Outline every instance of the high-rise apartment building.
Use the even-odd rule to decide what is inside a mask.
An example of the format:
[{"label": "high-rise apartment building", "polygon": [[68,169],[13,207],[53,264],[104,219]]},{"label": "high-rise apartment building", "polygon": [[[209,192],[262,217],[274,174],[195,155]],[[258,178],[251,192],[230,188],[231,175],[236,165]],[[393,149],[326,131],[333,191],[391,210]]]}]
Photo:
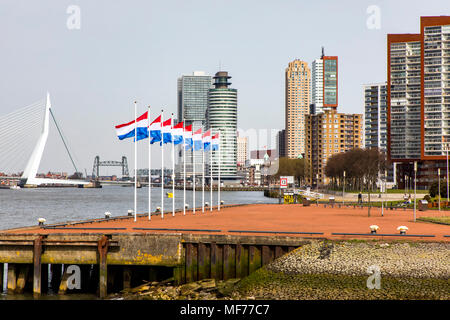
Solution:
[{"label": "high-rise apartment building", "polygon": [[306,62],[297,59],[289,63],[289,64],[285,71],[285,87],[286,91],[285,104],[286,102],[285,111],[286,148],[286,156],[290,158],[297,158],[303,155],[305,151],[305,115],[309,114],[310,100],[311,72]]},{"label": "high-rise apartment building", "polygon": [[[237,89],[230,88],[231,83],[227,81],[231,78],[226,71],[218,71],[214,77],[214,88],[208,90],[207,127],[211,129],[213,134],[220,132],[220,169],[221,179],[226,180],[235,180],[237,177]],[[209,168],[212,168],[214,177],[218,176],[219,162],[219,152],[214,150],[213,155],[212,163]]]},{"label": "high-rise apartment building", "polygon": [[239,137],[238,135],[237,140],[237,166],[245,166],[246,161],[248,158],[248,137]]},{"label": "high-rise apartment building", "polygon": [[348,151],[354,148],[362,148],[362,114],[349,114],[337,113],[336,109],[331,109],[319,114],[306,116],[306,122],[305,126],[307,138],[307,142],[305,156],[305,175],[307,183],[311,185],[323,185],[329,182],[325,174],[325,169],[327,161],[332,155]]},{"label": "high-rise apartment building", "polygon": [[335,56],[325,56],[323,47],[321,59],[317,59],[312,62],[311,91],[312,95],[311,104],[311,114],[317,114],[323,112],[326,110],[336,109],[338,105],[338,58]]},{"label": "high-rise apartment building", "polygon": [[[178,112],[178,122],[185,121],[185,125],[192,125],[194,131],[200,128],[204,129],[206,126],[206,114],[208,103],[208,92],[212,85],[212,77],[201,71],[196,71],[191,75],[184,75],[179,78],[177,82]],[[196,152],[186,151],[186,172],[189,177],[193,171],[193,163],[195,163],[195,171],[198,176],[202,171],[202,156],[200,152]],[[181,172],[181,167],[183,156],[180,151],[178,158],[177,172]]]},{"label": "high-rise apartment building", "polygon": [[365,116],[364,123],[365,139],[364,143],[366,148],[377,148],[381,151],[386,152],[387,146],[387,105],[386,101],[387,95],[387,87],[386,83],[377,83],[371,84],[364,85],[364,102]]},{"label": "high-rise apartment building", "polygon": [[399,181],[402,182],[404,175],[411,175],[412,162],[418,161],[418,179],[417,184],[421,187],[425,187],[437,179],[437,167],[445,168],[446,150],[447,142],[450,142],[450,16],[420,17],[420,34],[388,34],[387,45],[388,74],[387,85],[388,125],[388,156],[391,160],[402,164],[399,171]]},{"label": "high-rise apartment building", "polygon": [[277,146],[278,157],[286,157],[286,146],[285,139],[286,131],[283,129],[278,132],[276,136]]}]

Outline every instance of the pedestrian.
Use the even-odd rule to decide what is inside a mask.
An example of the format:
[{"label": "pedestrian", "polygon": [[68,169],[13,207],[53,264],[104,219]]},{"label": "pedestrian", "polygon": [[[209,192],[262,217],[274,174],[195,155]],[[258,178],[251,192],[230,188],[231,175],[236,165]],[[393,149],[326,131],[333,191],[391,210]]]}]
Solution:
[{"label": "pedestrian", "polygon": [[361,192],[359,192],[358,197],[358,204],[361,204],[362,202],[362,196]]}]

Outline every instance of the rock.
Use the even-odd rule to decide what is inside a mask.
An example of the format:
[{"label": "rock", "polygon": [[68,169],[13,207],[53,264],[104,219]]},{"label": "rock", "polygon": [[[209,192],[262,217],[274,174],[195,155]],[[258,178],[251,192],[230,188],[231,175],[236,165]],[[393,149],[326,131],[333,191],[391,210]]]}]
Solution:
[{"label": "rock", "polygon": [[216,283],[215,279],[205,279],[198,282],[200,285],[202,289],[209,289],[216,288]]},{"label": "rock", "polygon": [[201,286],[201,285],[195,282],[191,283],[189,283],[181,286],[180,289],[180,291],[181,295],[189,295],[193,293],[202,287]]}]

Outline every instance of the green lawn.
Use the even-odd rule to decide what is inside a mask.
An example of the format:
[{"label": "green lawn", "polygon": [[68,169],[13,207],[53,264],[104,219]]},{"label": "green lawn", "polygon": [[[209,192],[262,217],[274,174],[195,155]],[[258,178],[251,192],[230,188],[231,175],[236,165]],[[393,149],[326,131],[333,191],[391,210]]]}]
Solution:
[{"label": "green lawn", "polygon": [[436,223],[437,224],[441,224],[450,225],[450,217],[446,216],[448,217],[423,217],[416,219],[418,220],[426,222]]}]

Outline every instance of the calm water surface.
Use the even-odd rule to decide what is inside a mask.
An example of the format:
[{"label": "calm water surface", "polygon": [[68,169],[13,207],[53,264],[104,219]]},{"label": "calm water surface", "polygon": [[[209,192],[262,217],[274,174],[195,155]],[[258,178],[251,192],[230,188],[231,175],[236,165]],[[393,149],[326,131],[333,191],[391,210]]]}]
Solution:
[{"label": "calm water surface", "polygon": [[[47,224],[105,217],[103,212],[110,211],[112,216],[120,216],[127,215],[127,211],[134,208],[134,187],[105,186],[99,189],[63,188],[43,188],[12,190],[0,189],[0,230],[20,227],[37,225],[37,218],[45,217]],[[265,198],[262,191],[221,191],[221,198],[225,204],[278,203],[278,199]],[[62,296],[49,294],[42,295],[40,299],[66,299],[75,300],[79,299],[86,300],[96,299],[96,295],[84,294],[73,294]],[[137,195],[138,203],[138,213],[148,212],[148,188],[140,188]],[[34,299],[32,294],[14,295],[7,295],[1,292],[6,289],[6,280],[2,289],[0,286],[0,300]],[[152,212],[157,206],[161,206],[161,188],[152,188]],[[175,190],[175,209],[183,209],[183,190]],[[172,199],[164,196],[164,211],[172,211]],[[191,208],[193,204],[193,191],[186,191],[187,202]],[[202,200],[202,191],[196,191],[196,206],[200,208]],[[205,191],[205,202],[210,202],[210,192]],[[213,203],[217,206],[217,192],[213,192]],[[2,271],[6,279],[6,264]],[[165,189],[164,194],[172,190]]]}]

